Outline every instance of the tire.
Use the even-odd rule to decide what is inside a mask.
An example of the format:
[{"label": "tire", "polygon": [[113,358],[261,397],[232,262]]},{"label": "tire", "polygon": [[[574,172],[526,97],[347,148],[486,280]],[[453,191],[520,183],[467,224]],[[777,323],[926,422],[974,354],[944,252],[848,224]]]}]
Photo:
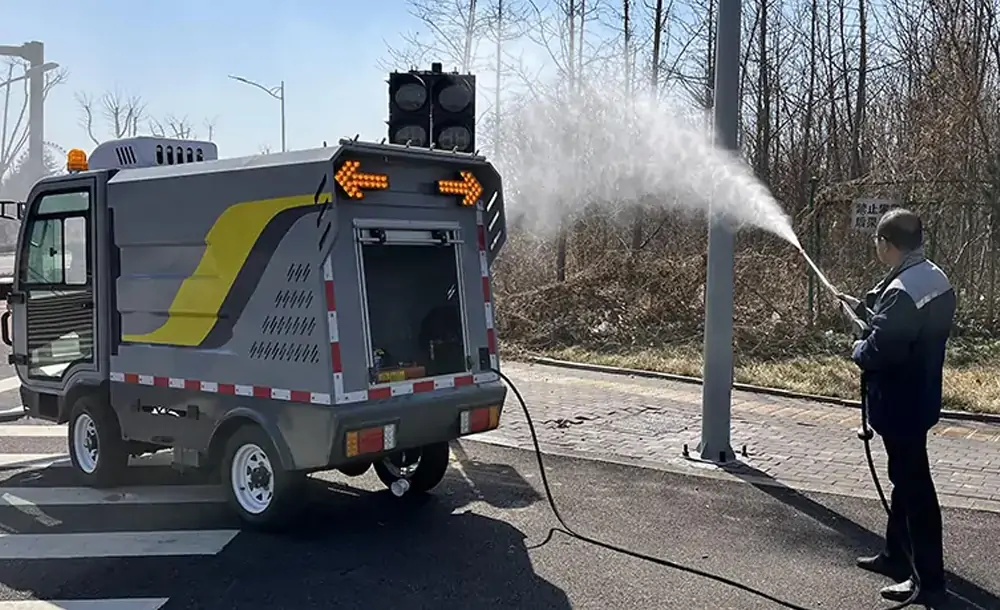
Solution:
[{"label": "tire", "polygon": [[[406,479],[410,484],[408,492],[427,493],[437,486],[443,479],[447,471],[450,459],[450,448],[448,442],[442,442],[403,452],[398,452],[374,463],[374,468],[377,475],[386,487],[391,488],[392,484],[401,479]],[[412,462],[410,454],[414,452],[419,452],[419,457],[414,470],[405,476],[401,476],[399,468],[402,454],[406,454],[406,462]]]},{"label": "tire", "polygon": [[[222,459],[220,476],[229,504],[245,523],[255,529],[263,531],[280,531],[288,528],[302,508],[301,493],[305,478],[301,473],[286,470],[282,467],[280,457],[270,438],[260,426],[249,424],[238,428],[227,441]],[[234,473],[234,464],[239,471]],[[263,490],[261,484],[266,486]]]},{"label": "tire", "polygon": [[102,404],[89,397],[84,397],[77,401],[72,410],[68,430],[68,445],[72,465],[77,476],[84,485],[97,488],[105,488],[114,487],[121,482],[128,464],[129,454],[128,445],[122,438],[120,426],[116,415],[110,405]]}]

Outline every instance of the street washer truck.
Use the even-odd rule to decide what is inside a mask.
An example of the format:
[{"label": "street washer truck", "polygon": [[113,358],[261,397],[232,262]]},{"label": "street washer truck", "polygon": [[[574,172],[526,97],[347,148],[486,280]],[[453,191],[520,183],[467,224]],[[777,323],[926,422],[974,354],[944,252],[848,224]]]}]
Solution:
[{"label": "street washer truck", "polygon": [[68,155],[69,174],[38,181],[27,198],[18,243],[15,279],[2,325],[28,416],[67,423],[71,465],[87,485],[103,488],[120,484],[130,457],[170,448],[175,467],[218,468],[232,508],[250,525],[271,529],[289,523],[308,472],[335,469],[354,477],[373,469],[395,495],[431,491],[447,473],[450,440],[498,427],[507,388],[500,382],[489,268],[507,239],[501,177],[481,155],[342,140],[337,147],[222,160],[211,142],[140,137],[101,143],[89,158],[77,149]]}]

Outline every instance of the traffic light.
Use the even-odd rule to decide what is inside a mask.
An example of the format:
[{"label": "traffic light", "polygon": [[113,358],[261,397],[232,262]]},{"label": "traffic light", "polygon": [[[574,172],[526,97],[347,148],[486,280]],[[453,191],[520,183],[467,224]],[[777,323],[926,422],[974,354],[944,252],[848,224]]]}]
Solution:
[{"label": "traffic light", "polygon": [[419,147],[429,147],[431,123],[431,107],[427,80],[419,73],[413,71],[406,73],[392,72],[389,77],[389,142],[396,144],[408,144]]},{"label": "traffic light", "polygon": [[433,110],[433,142],[437,148],[471,153],[475,151],[476,88],[474,75],[440,74],[434,79],[432,100]]},{"label": "traffic light", "polygon": [[475,151],[475,111],[476,83],[474,75],[448,74],[442,72],[440,63],[434,62],[430,71],[411,70],[405,73],[394,72],[389,75],[389,141],[396,144],[407,144],[419,147],[429,147],[432,142],[435,148],[471,153]]}]

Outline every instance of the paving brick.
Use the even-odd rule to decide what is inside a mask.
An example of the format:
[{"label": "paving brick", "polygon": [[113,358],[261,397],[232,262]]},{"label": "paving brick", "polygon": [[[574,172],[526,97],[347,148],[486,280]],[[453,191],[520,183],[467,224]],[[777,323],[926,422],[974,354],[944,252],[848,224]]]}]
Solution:
[{"label": "paving brick", "polygon": [[[693,453],[700,439],[701,387],[693,384],[506,362],[504,371],[518,386],[534,418],[543,450],[616,460],[629,460],[697,475],[731,479],[734,475],[709,465],[692,462],[681,455],[685,443]],[[873,491],[861,443],[854,434],[861,417],[856,408],[741,392],[733,392],[732,444],[737,453],[746,445],[749,457],[738,457],[746,472],[808,490],[870,497]],[[943,504],[1000,511],[1000,447],[995,440],[1000,436],[1000,426],[967,422],[941,422],[928,440],[933,472]],[[479,436],[481,440],[530,449],[531,441],[523,414],[512,393],[508,397],[501,428]],[[876,467],[888,491],[884,451],[878,441],[872,447]]]}]

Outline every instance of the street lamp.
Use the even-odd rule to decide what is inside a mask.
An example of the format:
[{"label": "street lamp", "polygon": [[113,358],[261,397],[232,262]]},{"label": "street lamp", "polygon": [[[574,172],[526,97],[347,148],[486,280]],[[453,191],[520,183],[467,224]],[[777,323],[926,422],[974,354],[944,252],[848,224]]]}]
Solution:
[{"label": "street lamp", "polygon": [[285,105],[285,96],[284,81],[282,80],[278,87],[268,88],[258,83],[239,76],[229,75],[229,78],[257,88],[263,91],[280,102],[281,134],[281,148],[282,152],[286,152]]}]

